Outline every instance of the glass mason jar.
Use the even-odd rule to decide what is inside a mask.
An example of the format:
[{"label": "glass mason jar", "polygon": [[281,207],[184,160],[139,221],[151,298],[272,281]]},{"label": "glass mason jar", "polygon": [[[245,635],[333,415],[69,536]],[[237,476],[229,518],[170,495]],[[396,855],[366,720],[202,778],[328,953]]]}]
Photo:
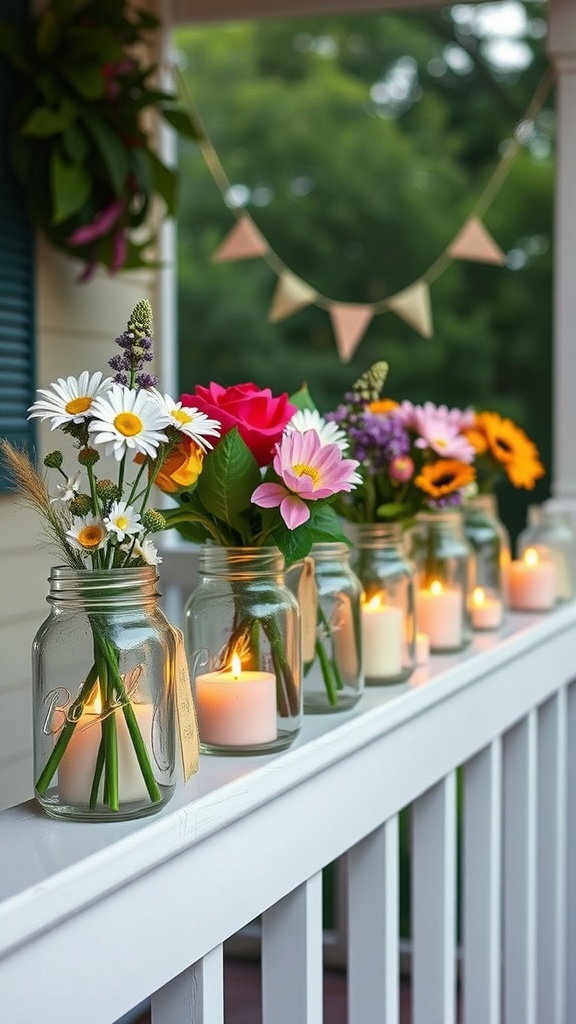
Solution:
[{"label": "glass mason jar", "polygon": [[379,685],[402,682],[411,674],[415,667],[416,641],[414,590],[415,569],[405,554],[401,525],[397,523],[353,523],[346,526],[353,543],[352,566],[363,587],[361,623],[362,627],[362,659],[366,685]]},{"label": "glass mason jar", "polygon": [[472,584],[471,609],[472,629],[477,630],[496,629],[502,624],[505,596],[506,576],[511,559],[510,550],[510,539],[505,525],[498,519],[496,497],[492,494],[479,494],[469,500],[463,510],[464,532],[474,551],[475,576]]},{"label": "glass mason jar", "polygon": [[155,813],[169,801],[175,788],[176,717],[173,678],[175,642],[172,628],[158,607],[156,567],[80,570],[61,566],[51,569],[49,598],[51,613],[39,629],[33,643],[33,692],[35,793],[38,801],[50,816],[99,821],[132,819]]},{"label": "glass mason jar", "polygon": [[556,597],[558,601],[571,599],[574,595],[573,568],[575,557],[576,538],[563,512],[547,505],[529,505],[527,512],[527,525],[519,535],[517,541],[518,556],[522,557],[527,548],[535,548],[541,559],[550,559],[554,563],[556,576]]},{"label": "glass mason jar", "polygon": [[362,588],[359,580],[350,567],[350,553],[346,543],[328,542],[313,545],[310,554],[314,564],[314,578],[317,603],[315,608],[316,624],[312,638],[314,645],[309,651],[303,649],[303,690],[304,712],[324,713],[349,709],[357,703],[364,689],[364,680],[361,656],[361,632],[360,615]]},{"label": "glass mason jar", "polygon": [[429,637],[430,650],[434,652],[451,652],[463,649],[471,640],[470,590],[474,579],[474,552],[465,535],[460,510],[422,512],[417,515],[415,524],[407,531],[407,550],[416,566],[417,581],[416,608],[417,629]]},{"label": "glass mason jar", "polygon": [[276,547],[225,547],[204,543],[199,552],[199,583],[185,606],[185,637],[198,721],[201,750],[206,753],[227,754],[265,754],[288,747],[300,731],[302,710],[300,614],[297,601],[285,582],[283,556]]}]

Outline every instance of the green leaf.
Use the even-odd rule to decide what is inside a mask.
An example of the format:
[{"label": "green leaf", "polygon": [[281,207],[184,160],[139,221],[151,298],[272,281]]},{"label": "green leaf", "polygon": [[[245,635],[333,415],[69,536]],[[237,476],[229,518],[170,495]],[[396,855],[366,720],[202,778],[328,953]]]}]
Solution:
[{"label": "green leaf", "polygon": [[47,56],[53,53],[59,43],[61,36],[61,23],[57,14],[52,8],[47,7],[40,16],[37,25],[35,37],[35,47],[38,53],[42,56]]},{"label": "green leaf", "polygon": [[101,155],[105,163],[109,173],[112,186],[117,195],[121,194],[130,168],[129,155],[126,148],[117,135],[106,123],[103,119],[91,110],[85,109],[83,118],[85,125]]},{"label": "green leaf", "polygon": [[65,64],[62,68],[62,74],[80,95],[85,99],[90,101],[102,98],[105,94],[105,81],[100,66],[92,63],[85,63],[81,65],[71,64]]},{"label": "green leaf", "polygon": [[150,152],[149,156],[151,168],[153,185],[154,191],[160,195],[166,204],[167,216],[173,216],[175,212],[178,178],[176,171],[166,165],[159,159],[155,153]]},{"label": "green leaf", "polygon": [[83,206],[90,194],[91,188],[90,176],[82,166],[77,164],[70,164],[65,161],[57,149],[52,153],[50,172],[53,211],[52,224],[58,224],[64,221],[79,210]]},{"label": "green leaf", "polygon": [[390,502],[379,505],[376,511],[378,516],[383,519],[390,521],[398,519],[407,516],[407,510],[404,504],[397,502]]},{"label": "green leaf", "polygon": [[272,538],[284,557],[286,568],[301,560],[309,553],[313,543],[313,539],[308,528],[308,522],[302,525],[293,530],[288,529],[285,523],[281,520],[272,532]]},{"label": "green leaf", "polygon": [[192,543],[203,543],[210,539],[210,535],[203,525],[199,523],[190,521],[176,524],[175,528],[182,538]]},{"label": "green leaf", "polygon": [[316,406],[312,398],[306,383],[304,383],[297,392],[290,396],[290,402],[300,410],[316,410]]},{"label": "green leaf", "polygon": [[22,126],[22,134],[40,138],[62,133],[75,118],[75,109],[71,104],[63,103],[57,108],[42,106],[36,107],[31,113]]},{"label": "green leaf", "polygon": [[202,134],[189,115],[181,109],[165,108],[161,112],[163,117],[167,120],[178,133],[188,138],[196,140],[202,139]]},{"label": "green leaf", "polygon": [[11,65],[17,70],[29,74],[33,72],[33,67],[30,61],[30,55],[23,38],[22,33],[13,23],[0,22],[0,54],[3,54]]},{"label": "green leaf", "polygon": [[334,508],[325,500],[320,499],[310,504],[311,515],[310,519],[306,525],[314,534],[314,541],[335,541],[350,544],[349,540],[343,532],[341,522]]},{"label": "green leaf", "polygon": [[247,526],[240,514],[251,506],[251,495],[261,481],[260,470],[253,456],[235,427],[218,442],[215,448],[204,457],[203,469],[198,481],[198,495],[206,510],[225,523],[242,532]]},{"label": "green leaf", "polygon": [[87,154],[89,146],[89,140],[80,125],[76,123],[72,123],[66,129],[63,135],[62,141],[66,154],[72,163],[81,163],[85,158]]}]

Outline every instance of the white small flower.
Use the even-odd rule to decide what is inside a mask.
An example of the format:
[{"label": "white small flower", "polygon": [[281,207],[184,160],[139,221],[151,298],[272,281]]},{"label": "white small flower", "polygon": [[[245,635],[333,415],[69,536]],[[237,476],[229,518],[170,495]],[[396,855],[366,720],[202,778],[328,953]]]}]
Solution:
[{"label": "white small flower", "polygon": [[66,531],[66,536],[70,542],[71,546],[77,550],[90,553],[102,548],[105,544],[108,536],[104,522],[92,514],[82,517],[74,517],[70,529]]},{"label": "white small flower", "polygon": [[151,389],[149,393],[152,394],[168,417],[171,425],[192,439],[204,451],[213,447],[211,443],[205,439],[209,436],[216,437],[220,436],[221,425],[218,420],[212,419],[194,407],[183,406],[181,401],[176,402],[169,394],[162,394],[156,389]]},{"label": "white small flower", "polygon": [[168,439],[163,431],[169,422],[169,417],[154,398],[144,389],[136,390],[114,382],[105,395],[95,399],[93,411],[94,418],[88,426],[96,444],[101,443],[106,445],[105,451],[107,455],[113,454],[118,462],[130,451],[154,458],[159,444]]},{"label": "white small flower", "polygon": [[115,533],[120,543],[127,537],[133,537],[140,533],[144,530],[144,526],[140,521],[140,514],[133,507],[128,505],[123,501],[114,501],[111,507],[108,515],[104,519],[104,523],[108,533]]},{"label": "white small flower", "polygon": [[303,409],[296,412],[286,426],[285,433],[291,433],[295,430],[301,433],[305,433],[309,430],[315,430],[319,437],[323,446],[336,443],[342,452],[348,451],[348,441],[345,434],[335,423],[325,420],[317,410]]},{"label": "white small flower", "polygon": [[68,502],[72,500],[79,490],[79,485],[81,477],[81,473],[79,470],[73,477],[69,477],[66,484],[57,484],[56,488],[59,493],[51,499],[52,504],[57,501]]},{"label": "white small flower", "polygon": [[51,419],[51,430],[56,429],[68,423],[80,423],[93,415],[93,402],[99,396],[105,393],[111,386],[111,378],[102,379],[102,374],[99,370],[91,376],[88,371],[83,371],[78,378],[71,376],[59,379],[47,389],[39,389],[36,394],[43,397],[38,398],[29,409],[29,418]]},{"label": "white small flower", "polygon": [[131,550],[132,557],[137,557],[143,559],[147,564],[152,565],[160,564],[162,560],[154,543],[148,538],[141,541],[136,540]]}]

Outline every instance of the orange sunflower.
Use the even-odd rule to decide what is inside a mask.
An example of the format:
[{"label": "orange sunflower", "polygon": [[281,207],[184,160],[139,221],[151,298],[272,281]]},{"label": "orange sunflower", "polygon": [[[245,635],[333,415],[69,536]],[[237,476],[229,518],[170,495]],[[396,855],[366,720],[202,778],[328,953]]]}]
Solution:
[{"label": "orange sunflower", "polygon": [[[502,465],[511,483],[518,488],[533,489],[537,480],[545,474],[545,469],[540,460],[538,449],[522,429],[518,427],[509,419],[504,418],[494,412],[477,413],[475,424],[471,429],[472,433],[485,438],[486,444],[484,450],[489,452],[496,461]],[[476,447],[474,438],[470,438],[471,442]],[[481,448],[476,450],[481,454]]]},{"label": "orange sunflower", "polygon": [[450,495],[473,482],[476,476],[474,467],[459,460],[447,459],[440,459],[434,463],[425,465],[420,473],[415,479],[414,484],[435,500]]}]

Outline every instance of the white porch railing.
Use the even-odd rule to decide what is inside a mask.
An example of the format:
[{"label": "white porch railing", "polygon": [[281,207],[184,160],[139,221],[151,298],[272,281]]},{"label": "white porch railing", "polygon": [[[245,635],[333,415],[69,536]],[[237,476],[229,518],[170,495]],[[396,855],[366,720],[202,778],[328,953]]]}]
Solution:
[{"label": "white porch railing", "polygon": [[[576,1017],[576,788],[568,785],[576,771],[576,602],[545,617],[511,616],[502,636],[480,635],[463,655],[435,658],[405,686],[370,689],[354,711],[333,716],[306,717],[299,741],[284,754],[260,758],[202,758],[200,770],[159,816],[133,823],[82,824],[51,821],[30,802],[0,814],[0,1017],[10,1024],[109,1024],[151,995],[153,1024],[223,1024],[223,942],[262,913],[262,999],[264,1024],[322,1024],[322,935],[321,870],[329,862],[347,854],[348,1024],[398,1024],[399,982],[399,811],[412,804],[412,968],[413,1024],[454,1024],[456,1019],[457,889],[461,884],[462,932],[461,1000],[464,1024],[574,1024]],[[457,774],[463,765],[463,843],[457,843]]]}]

